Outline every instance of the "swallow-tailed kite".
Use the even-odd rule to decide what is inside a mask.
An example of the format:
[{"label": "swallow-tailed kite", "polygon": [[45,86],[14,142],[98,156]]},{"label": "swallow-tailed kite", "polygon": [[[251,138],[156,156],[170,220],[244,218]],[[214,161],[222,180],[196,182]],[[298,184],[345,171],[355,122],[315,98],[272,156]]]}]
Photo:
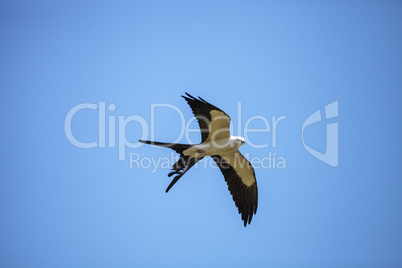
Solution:
[{"label": "swallow-tailed kite", "polygon": [[253,216],[257,212],[258,194],[257,184],[254,169],[250,163],[238,150],[245,142],[244,138],[240,137],[232,136],[229,131],[230,118],[224,111],[209,103],[200,97],[198,99],[186,93],[187,96],[182,96],[190,106],[197,120],[201,130],[202,142],[194,145],[166,143],[140,140],[140,142],[148,144],[170,148],[180,154],[179,160],[172,166],[172,170],[167,176],[176,175],[166,190],[167,193],[175,183],[195,164],[205,156],[211,156],[219,167],[224,177],[239,213],[240,213],[245,226],[250,223]]}]

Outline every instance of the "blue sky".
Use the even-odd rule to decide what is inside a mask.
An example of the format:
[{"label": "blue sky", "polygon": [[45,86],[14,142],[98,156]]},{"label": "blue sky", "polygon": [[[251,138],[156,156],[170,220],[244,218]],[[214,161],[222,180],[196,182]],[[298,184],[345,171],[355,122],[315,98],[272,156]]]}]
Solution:
[{"label": "blue sky", "polygon": [[[402,189],[400,157],[402,62],[402,4],[396,1],[313,3],[255,1],[248,3],[237,1],[163,1],[119,3],[29,1],[2,1],[0,5],[1,109],[0,262],[2,267],[322,267],[396,267],[402,265]],[[165,190],[170,181],[167,167],[130,167],[129,154],[136,154],[142,159],[171,158],[170,150],[148,147],[126,148],[124,160],[119,160],[119,134],[133,144],[144,134],[143,120],[149,126],[154,121],[154,138],[159,141],[172,141],[180,135],[180,115],[172,108],[157,108],[151,118],[151,104],[170,104],[181,109],[187,123],[193,114],[181,96],[185,92],[202,97],[231,115],[235,133],[243,135],[247,119],[258,116],[273,124],[272,118],[287,117],[277,124],[275,148],[273,144],[273,131],[248,134],[254,144],[269,143],[267,148],[256,148],[248,143],[239,149],[251,159],[266,159],[270,154],[285,161],[285,167],[256,168],[259,191],[259,206],[251,224],[244,228],[220,171],[213,166],[192,168],[166,195]],[[115,147],[111,146],[107,130],[105,147],[86,149],[76,147],[66,137],[64,124],[68,112],[78,104],[96,104],[97,110],[85,109],[75,113],[70,127],[75,138],[83,142],[98,142],[99,108],[105,102],[107,120],[115,120]],[[301,139],[303,122],[319,109],[323,120],[304,129],[305,144],[322,153],[326,150],[326,124],[338,123],[338,165],[333,167],[312,156],[304,147]],[[338,117],[325,119],[324,106],[338,100]],[[119,118],[125,119],[136,118],[119,131]],[[249,128],[264,128],[263,120],[249,122]],[[190,135],[195,142],[201,140],[196,132]],[[116,109],[107,110],[111,103]]]}]

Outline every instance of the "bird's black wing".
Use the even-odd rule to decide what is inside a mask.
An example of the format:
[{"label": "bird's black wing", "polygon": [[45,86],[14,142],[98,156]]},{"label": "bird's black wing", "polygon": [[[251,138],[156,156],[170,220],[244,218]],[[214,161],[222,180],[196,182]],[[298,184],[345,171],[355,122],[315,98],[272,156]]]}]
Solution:
[{"label": "bird's black wing", "polygon": [[193,113],[197,120],[201,131],[202,142],[212,138],[216,139],[224,137],[230,137],[229,128],[230,121],[230,117],[223,111],[217,107],[209,103],[200,97],[198,99],[186,93],[187,96],[182,96],[187,102],[192,109]]},{"label": "bird's black wing", "polygon": [[239,213],[240,213],[245,226],[250,223],[254,214],[256,214],[258,202],[258,192],[256,179],[254,170],[250,162],[237,150],[235,152],[226,154],[212,156],[220,169],[224,177]]}]

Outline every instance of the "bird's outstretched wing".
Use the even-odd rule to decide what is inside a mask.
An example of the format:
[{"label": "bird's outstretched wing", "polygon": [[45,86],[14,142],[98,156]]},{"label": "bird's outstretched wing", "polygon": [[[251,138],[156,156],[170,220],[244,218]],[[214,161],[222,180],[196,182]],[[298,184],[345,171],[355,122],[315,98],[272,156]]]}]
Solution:
[{"label": "bird's outstretched wing", "polygon": [[186,93],[187,96],[182,96],[187,102],[192,109],[193,113],[197,120],[201,131],[202,140],[201,142],[214,139],[229,138],[230,134],[229,130],[230,118],[225,112],[213,105],[209,103],[200,97],[198,99]]},{"label": "bird's outstretched wing", "polygon": [[245,226],[250,223],[254,214],[256,214],[258,202],[258,192],[254,169],[249,161],[237,150],[236,151],[226,154],[212,156],[220,169],[224,177],[239,213],[240,213]]}]

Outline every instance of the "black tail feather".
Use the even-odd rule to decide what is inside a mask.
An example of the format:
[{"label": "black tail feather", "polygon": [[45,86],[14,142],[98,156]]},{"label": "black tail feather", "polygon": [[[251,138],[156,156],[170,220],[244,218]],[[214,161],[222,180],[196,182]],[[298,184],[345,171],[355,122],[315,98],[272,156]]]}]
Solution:
[{"label": "black tail feather", "polygon": [[159,146],[172,149],[178,153],[180,154],[180,159],[172,166],[172,170],[168,175],[169,178],[173,175],[178,174],[173,179],[169,185],[166,190],[166,193],[170,190],[177,181],[196,163],[203,158],[192,158],[188,156],[183,155],[183,151],[191,147],[192,145],[172,143],[167,143],[151,141],[139,140],[139,142],[147,144]]},{"label": "black tail feather", "polygon": [[[175,176],[169,185],[166,190],[166,193],[170,190],[175,183],[196,163],[204,157],[198,158],[191,158],[188,156],[181,155],[179,160],[173,165],[172,170],[168,175],[170,177],[175,174],[179,175]],[[177,168],[174,167],[177,166]]]},{"label": "black tail feather", "polygon": [[153,141],[139,140],[139,142],[152,145],[168,148],[170,148],[177,152],[177,153],[182,154],[184,150],[185,150],[191,147],[193,145],[175,143],[171,143],[157,142]]}]

